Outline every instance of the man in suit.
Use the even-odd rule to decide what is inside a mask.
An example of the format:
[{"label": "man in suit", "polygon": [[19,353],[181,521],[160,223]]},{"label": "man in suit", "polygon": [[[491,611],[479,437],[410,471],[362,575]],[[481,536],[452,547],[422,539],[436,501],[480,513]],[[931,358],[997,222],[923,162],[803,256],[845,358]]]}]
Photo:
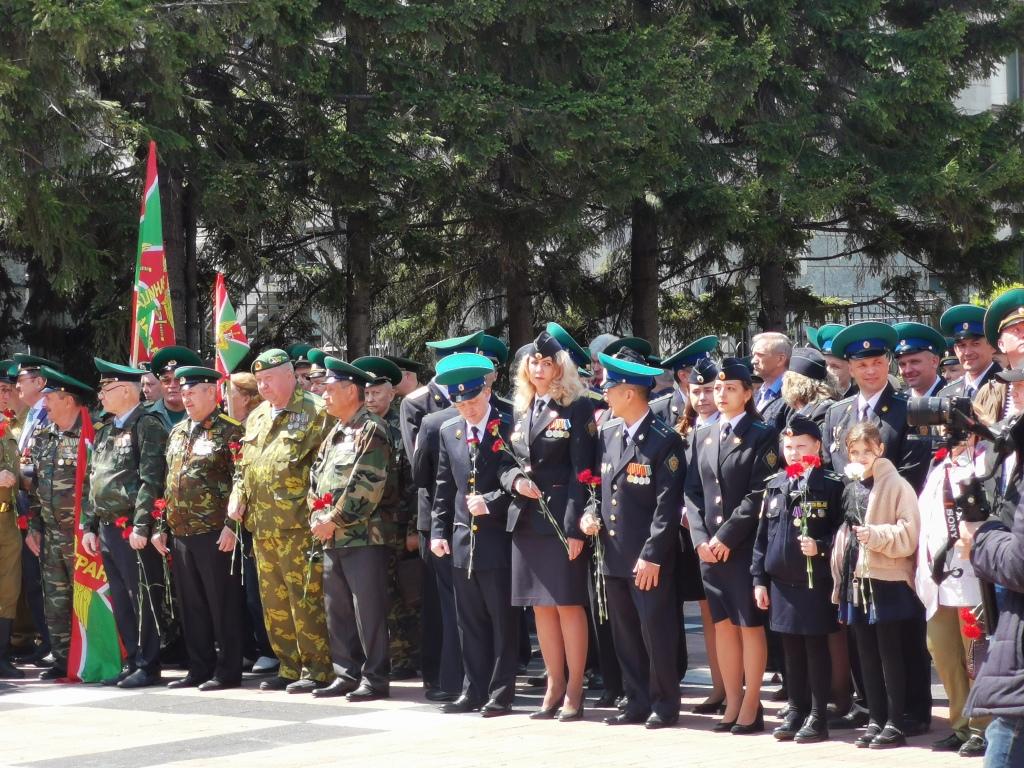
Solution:
[{"label": "man in suit", "polygon": [[447,386],[458,415],[446,421],[441,427],[437,479],[432,517],[431,550],[436,557],[452,561],[454,593],[465,675],[460,698],[441,707],[443,713],[460,713],[479,710],[484,718],[509,714],[516,689],[518,612],[511,605],[511,537],[505,529],[509,498],[499,486],[500,475],[511,465],[511,457],[500,448],[510,440],[512,417],[490,405],[491,387],[485,377],[495,369],[489,359],[477,354],[456,354],[438,364],[437,381]]},{"label": "man in suit", "polygon": [[940,330],[947,336],[953,339],[953,351],[960,366],[963,370],[963,375],[952,381],[939,394],[944,397],[966,397],[974,401],[982,387],[1003,368],[992,359],[996,351],[985,335],[984,324],[985,308],[967,303],[951,307],[944,312],[940,319]]},{"label": "man in suit", "polygon": [[643,722],[649,730],[675,725],[679,715],[678,666],[679,623],[665,618],[677,615],[674,572],[685,463],[682,439],[651,412],[647,397],[658,369],[639,363],[602,354],[599,359],[605,370],[605,393],[614,417],[602,426],[599,444],[602,489],[600,510],[591,504],[579,525],[586,535],[599,534],[605,553],[603,568],[612,634],[622,670],[628,704],[623,712],[604,720],[609,726]]},{"label": "man in suit", "polygon": [[753,372],[762,379],[763,383],[755,397],[755,405],[764,422],[778,431],[783,429],[792,411],[781,396],[781,391],[783,375],[788,369],[792,352],[792,343],[788,337],[779,332],[765,332],[754,336],[752,340],[752,358]]},{"label": "man in suit", "polygon": [[910,322],[901,322],[893,326],[897,333],[898,341],[893,351],[900,374],[907,386],[907,392],[910,397],[934,397],[945,385],[938,371],[941,356],[946,348],[945,338],[936,330],[922,323]]},{"label": "man in suit", "polygon": [[[871,420],[879,427],[884,445],[884,454],[919,494],[922,490],[931,460],[931,440],[929,434],[922,435],[907,424],[907,396],[895,391],[888,379],[890,353],[900,344],[896,329],[884,323],[868,321],[852,324],[833,338],[833,351],[842,354],[850,361],[851,372],[860,392],[835,404],[826,415],[822,437],[827,441],[823,453],[824,464],[842,474],[848,462],[845,449],[847,431],[859,422]],[[908,736],[928,730],[931,718],[930,663],[926,642],[926,627],[923,610],[920,619],[905,636],[906,657],[913,662],[907,673],[907,716],[905,730]]]}]

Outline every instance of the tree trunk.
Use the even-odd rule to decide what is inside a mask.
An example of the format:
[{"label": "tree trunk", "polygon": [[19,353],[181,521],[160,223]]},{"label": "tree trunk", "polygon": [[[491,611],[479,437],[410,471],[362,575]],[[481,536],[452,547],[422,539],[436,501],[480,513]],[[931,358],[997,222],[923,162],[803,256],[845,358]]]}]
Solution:
[{"label": "tree trunk", "polygon": [[633,335],[647,339],[657,352],[659,345],[658,297],[658,262],[659,240],[657,211],[644,199],[635,199],[632,204],[631,237],[630,283],[632,302],[631,322]]},{"label": "tree trunk", "polygon": [[529,267],[531,257],[528,243],[518,230],[506,229],[504,246],[501,250],[501,278],[505,287],[508,322],[508,335],[510,348],[513,352],[534,339]]},{"label": "tree trunk", "polygon": [[785,255],[779,252],[774,252],[763,256],[758,266],[760,290],[761,311],[759,315],[759,323],[763,331],[776,331],[785,332],[787,328],[787,312],[785,300],[786,289],[785,266],[786,261]]},{"label": "tree trunk", "polygon": [[161,157],[162,166],[159,175],[159,190],[161,202],[164,248],[172,306],[172,311],[176,344],[187,345],[187,298],[188,294],[184,221],[183,182],[181,172],[167,163]]},{"label": "tree trunk", "polygon": [[[345,314],[346,352],[350,360],[370,353],[371,331],[371,297],[373,292],[371,263],[374,221],[369,211],[364,204],[346,215],[347,241]],[[363,20],[354,14],[345,19],[347,60],[350,79],[350,92],[359,95],[368,94],[368,68],[365,48],[367,33]],[[347,104],[347,131],[355,137],[365,132],[368,100],[354,97]],[[357,173],[353,181],[354,189],[366,194],[370,189],[370,170],[364,166]]]},{"label": "tree trunk", "polygon": [[[183,189],[183,206],[185,273],[185,339],[188,347],[198,352],[203,345],[204,331],[200,326],[201,316],[198,311],[199,297],[202,293],[198,282],[197,247],[197,230],[196,191],[190,182]],[[209,342],[213,343],[212,330]]]}]

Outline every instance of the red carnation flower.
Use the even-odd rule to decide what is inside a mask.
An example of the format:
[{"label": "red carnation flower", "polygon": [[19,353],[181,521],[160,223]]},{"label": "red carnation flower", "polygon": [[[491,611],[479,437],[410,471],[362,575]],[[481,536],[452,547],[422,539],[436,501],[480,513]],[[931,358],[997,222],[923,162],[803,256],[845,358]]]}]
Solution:
[{"label": "red carnation flower", "polygon": [[121,528],[126,528],[129,518],[126,516],[122,516],[115,519],[114,523],[116,527]]},{"label": "red carnation flower", "polygon": [[4,421],[0,423],[0,438],[6,435],[7,430],[10,422]]},{"label": "red carnation flower", "polygon": [[578,481],[583,484],[590,484],[593,479],[593,473],[591,469],[587,468],[578,473]]},{"label": "red carnation flower", "polygon": [[166,505],[166,501],[161,498],[154,501],[154,508],[151,514],[154,519],[159,520],[163,518]]},{"label": "red carnation flower", "polygon": [[970,625],[977,624],[977,618],[969,607],[961,607],[959,610],[959,616],[962,622]]},{"label": "red carnation flower", "polygon": [[821,459],[818,455],[804,455],[801,459],[801,463],[806,466],[812,468],[820,468],[822,464]]},{"label": "red carnation flower", "polygon": [[803,475],[804,467],[799,463],[794,463],[785,467],[785,472],[788,479],[797,478]]},{"label": "red carnation flower", "polygon": [[941,447],[935,452],[934,457],[934,461],[939,462],[943,461],[947,457],[948,453],[948,449],[945,447]]},{"label": "red carnation flower", "polygon": [[17,519],[17,523],[19,530],[24,531],[28,531],[28,519],[26,515],[18,515]]},{"label": "red carnation flower", "polygon": [[122,536],[124,540],[128,540],[129,539],[132,532],[132,528],[125,527],[122,532]]},{"label": "red carnation flower", "polygon": [[499,438],[492,443],[492,452],[496,453],[502,451],[505,447],[505,443]]},{"label": "red carnation flower", "polygon": [[5,409],[3,412],[4,417],[9,420],[16,418],[16,412],[12,409]]},{"label": "red carnation flower", "polygon": [[981,638],[982,634],[980,627],[976,624],[968,624],[963,627],[963,636],[972,640],[976,640]]}]

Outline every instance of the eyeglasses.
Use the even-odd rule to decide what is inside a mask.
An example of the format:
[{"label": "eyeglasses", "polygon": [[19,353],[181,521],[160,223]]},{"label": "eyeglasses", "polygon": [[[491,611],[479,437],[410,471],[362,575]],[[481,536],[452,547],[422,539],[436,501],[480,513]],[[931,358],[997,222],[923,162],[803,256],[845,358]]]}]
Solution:
[{"label": "eyeglasses", "polygon": [[102,397],[108,395],[119,387],[128,386],[124,383],[114,384],[99,388],[98,395]]}]

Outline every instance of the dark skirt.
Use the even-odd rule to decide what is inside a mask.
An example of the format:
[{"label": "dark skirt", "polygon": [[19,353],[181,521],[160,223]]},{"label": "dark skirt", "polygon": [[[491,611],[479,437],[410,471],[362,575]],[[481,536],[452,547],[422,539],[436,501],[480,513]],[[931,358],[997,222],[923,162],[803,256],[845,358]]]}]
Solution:
[{"label": "dark skirt", "polygon": [[888,581],[869,579],[866,591],[870,599],[866,606],[855,606],[845,600],[841,601],[839,608],[839,620],[845,624],[866,623],[873,624],[908,620],[920,617],[925,613],[924,607],[914,591],[905,581]]},{"label": "dark skirt", "polygon": [[727,619],[735,625],[743,627],[760,627],[766,623],[766,612],[757,609],[753,596],[753,581],[750,571],[752,556],[752,548],[748,547],[740,550],[733,550],[726,562],[710,563],[701,562],[700,566],[709,608],[713,621],[717,623]]},{"label": "dark skirt", "polygon": [[823,635],[833,633],[837,628],[835,606],[831,601],[832,579],[816,579],[812,590],[806,584],[794,585],[772,582],[770,586],[770,626],[773,631],[797,635]]},{"label": "dark skirt", "polygon": [[700,560],[694,548],[689,531],[684,528],[680,528],[680,554],[677,569],[677,580],[678,598],[680,602],[691,602],[704,600],[706,596],[700,569]]},{"label": "dark skirt", "polygon": [[587,583],[591,558],[587,547],[574,561],[569,561],[566,549],[557,536],[540,534],[527,530],[516,530],[512,537],[512,606],[555,606],[586,605],[588,601]]}]

